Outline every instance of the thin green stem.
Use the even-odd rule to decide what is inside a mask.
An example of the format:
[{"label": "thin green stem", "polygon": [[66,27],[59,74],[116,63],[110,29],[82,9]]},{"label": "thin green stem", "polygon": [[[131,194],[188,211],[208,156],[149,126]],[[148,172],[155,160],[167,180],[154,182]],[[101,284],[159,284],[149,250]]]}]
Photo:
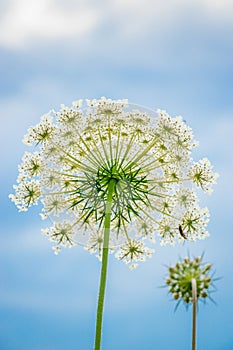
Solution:
[{"label": "thin green stem", "polygon": [[105,146],[104,141],[102,137],[100,128],[98,128],[98,132],[99,138],[100,139],[103,150],[106,160],[106,161],[108,165],[110,164],[109,159],[109,157]]},{"label": "thin green stem", "polygon": [[[94,160],[94,164],[97,165],[99,164],[99,160],[97,156],[96,157],[96,153],[99,153],[101,156],[101,154],[98,150],[98,149],[94,151],[89,147],[87,143],[81,135],[79,131],[78,132],[77,127],[76,129],[77,133],[80,138],[80,139],[85,147],[89,153],[89,158],[91,154],[91,156],[92,156]],[[92,132],[89,132],[92,142],[94,139],[93,137],[92,139],[91,133]],[[91,158],[88,159],[91,160]],[[92,162],[93,164],[93,161]]]},{"label": "thin green stem", "polygon": [[111,179],[108,185],[108,189],[106,205],[105,211],[104,232],[103,252],[102,257],[102,263],[100,281],[99,290],[98,305],[97,307],[96,324],[95,345],[94,350],[101,350],[102,325],[103,315],[104,301],[106,285],[107,271],[108,262],[109,244],[110,231],[111,215],[112,199],[115,187],[115,180]]},{"label": "thin green stem", "polygon": [[[131,164],[134,163],[138,163],[138,161],[144,157],[152,147],[156,144],[157,140],[157,137],[155,137],[151,143],[140,153],[138,154],[140,155],[136,154],[131,160]],[[126,168],[127,170],[127,165]]]},{"label": "thin green stem", "polygon": [[112,143],[111,132],[110,117],[109,115],[108,118],[108,131],[109,147],[111,162],[112,165],[113,163],[113,152]]},{"label": "thin green stem", "polygon": [[118,130],[117,137],[117,141],[115,153],[115,157],[117,164],[119,159],[120,154],[119,151],[120,139],[122,124],[120,124],[120,126]]},{"label": "thin green stem", "polygon": [[[135,133],[132,133],[132,135],[127,146],[125,151],[122,157],[121,161],[119,165],[119,169],[121,167],[126,159],[127,156],[130,150],[134,140],[135,140]],[[123,142],[122,145],[124,144]]]},{"label": "thin green stem", "polygon": [[194,278],[193,277],[191,282],[192,284],[192,300],[193,306],[192,329],[192,350],[196,350],[196,320],[197,302],[197,298],[196,283],[196,279]]},{"label": "thin green stem", "polygon": [[[60,146],[55,142],[54,143],[51,139],[51,143],[57,148],[64,154],[69,158],[65,158],[68,162],[74,165],[77,165],[78,163],[79,169],[87,170],[89,167],[89,171],[94,172],[95,172],[95,169],[94,169],[89,166],[85,164],[83,168],[83,163],[66,151]],[[94,166],[99,163],[98,162],[92,163],[94,162],[90,160],[90,156],[89,159]]]}]

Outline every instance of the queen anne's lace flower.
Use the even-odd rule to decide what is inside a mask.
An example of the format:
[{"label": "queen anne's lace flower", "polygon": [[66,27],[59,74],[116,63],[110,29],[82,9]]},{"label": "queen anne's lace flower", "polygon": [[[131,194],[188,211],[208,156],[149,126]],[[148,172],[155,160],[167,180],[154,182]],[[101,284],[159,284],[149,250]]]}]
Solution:
[{"label": "queen anne's lace flower", "polygon": [[[102,98],[98,100],[86,100],[86,108],[81,109],[82,101],[75,101],[70,108],[62,105],[60,111],[52,111],[42,117],[40,123],[30,128],[24,138],[25,144],[37,146],[38,151],[32,153],[26,152],[19,167],[18,185],[14,186],[15,192],[10,197],[20,210],[25,210],[40,199],[43,205],[42,218],[49,216],[54,225],[44,231],[56,245],[54,249],[57,254],[60,246],[73,246],[74,242],[82,243],[87,250],[101,258],[101,251],[103,247],[103,235],[107,196],[109,183],[114,183],[111,210],[110,248],[115,252],[117,257],[134,267],[137,261],[142,261],[152,254],[152,250],[143,244],[154,242],[157,231],[161,244],[173,244],[177,241],[205,238],[208,234],[206,228],[209,217],[208,211],[199,207],[195,190],[195,186],[209,193],[218,175],[213,173],[211,163],[205,158],[195,164],[191,157],[192,148],[196,146],[191,128],[180,117],[172,118],[164,111],[158,110],[156,117],[150,117],[156,112],[129,108],[127,100],[114,100]],[[180,234],[181,230],[185,232],[184,236]]]}]

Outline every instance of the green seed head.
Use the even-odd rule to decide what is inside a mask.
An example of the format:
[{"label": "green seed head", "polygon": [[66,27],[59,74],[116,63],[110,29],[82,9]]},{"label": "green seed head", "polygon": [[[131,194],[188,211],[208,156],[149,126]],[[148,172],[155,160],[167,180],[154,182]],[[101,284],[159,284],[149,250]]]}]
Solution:
[{"label": "green seed head", "polygon": [[173,298],[176,300],[181,299],[186,304],[192,303],[192,280],[195,279],[196,283],[196,294],[197,299],[206,298],[209,294],[208,292],[211,286],[212,278],[209,274],[212,266],[210,263],[203,265],[201,257],[197,257],[192,260],[187,257],[182,260],[174,265],[168,268],[169,274],[166,280],[166,284],[170,286],[169,292],[173,294]]}]

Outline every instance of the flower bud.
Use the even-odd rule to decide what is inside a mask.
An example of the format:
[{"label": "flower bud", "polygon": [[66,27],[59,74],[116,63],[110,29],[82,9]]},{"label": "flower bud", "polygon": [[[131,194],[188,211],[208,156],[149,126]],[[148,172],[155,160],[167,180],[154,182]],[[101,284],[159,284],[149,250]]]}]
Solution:
[{"label": "flower bud", "polygon": [[212,265],[207,263],[203,270],[202,259],[200,256],[192,260],[187,257],[181,261],[176,263],[175,266],[168,268],[169,272],[169,275],[166,282],[170,287],[169,292],[173,294],[173,298],[177,300],[181,298],[186,305],[193,302],[192,278],[196,280],[196,299],[202,298],[206,298],[208,295],[208,291],[211,285],[212,277],[208,274],[210,269]]}]

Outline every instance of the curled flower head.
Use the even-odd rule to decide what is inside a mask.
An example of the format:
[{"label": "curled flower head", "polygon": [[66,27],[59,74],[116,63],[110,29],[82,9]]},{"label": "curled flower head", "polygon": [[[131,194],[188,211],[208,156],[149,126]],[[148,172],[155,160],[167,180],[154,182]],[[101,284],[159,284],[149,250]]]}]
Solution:
[{"label": "curled flower head", "polygon": [[211,271],[213,266],[209,263],[204,264],[202,261],[202,257],[197,257],[192,260],[188,257],[186,258],[176,263],[177,264],[169,268],[169,275],[167,279],[166,278],[166,283],[169,288],[169,293],[172,294],[174,299],[180,302],[181,300],[187,305],[193,301],[192,286],[192,280],[195,279],[196,283],[196,296],[197,300],[201,299],[204,300],[209,296],[210,290],[213,285],[213,275]]},{"label": "curled flower head", "polygon": [[[82,107],[82,100],[75,101],[70,108],[62,105],[60,111],[52,111],[42,117],[40,123],[28,129],[23,141],[28,145],[35,145],[37,150],[31,153],[26,152],[19,167],[18,185],[14,186],[15,192],[10,197],[20,210],[25,210],[40,199],[43,206],[41,215],[44,220],[48,215],[54,224],[45,233],[56,242],[55,252],[59,252],[59,245],[70,246],[70,242],[82,243],[87,250],[101,258],[101,252],[104,246],[103,238],[104,222],[109,209],[107,205],[108,191],[110,183],[112,187],[111,210],[110,247],[117,257],[126,262],[144,261],[146,256],[151,256],[151,249],[144,244],[154,242],[157,232],[162,244],[173,244],[177,241],[205,238],[208,234],[206,228],[209,217],[208,211],[199,207],[195,188],[200,187],[205,191],[210,191],[216,177],[208,160],[204,159],[198,163],[194,163],[191,157],[192,148],[196,146],[191,128],[179,117],[172,118],[164,111],[159,110],[155,112],[137,107],[129,106],[127,100],[111,100],[103,97],[99,100],[86,100],[86,106]],[[179,227],[185,232],[182,236]]]}]

